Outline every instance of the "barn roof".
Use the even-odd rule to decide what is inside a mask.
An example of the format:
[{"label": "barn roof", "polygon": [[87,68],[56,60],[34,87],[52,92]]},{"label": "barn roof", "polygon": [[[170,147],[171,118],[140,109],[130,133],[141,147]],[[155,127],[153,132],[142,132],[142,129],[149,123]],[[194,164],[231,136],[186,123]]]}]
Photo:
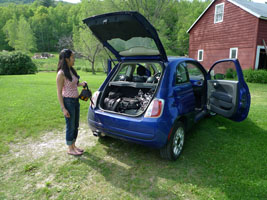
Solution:
[{"label": "barn roof", "polygon": [[243,0],[227,0],[230,2],[241,8],[246,11],[255,16],[259,18],[267,19],[267,4],[251,2]]},{"label": "barn roof", "polygon": [[[255,16],[258,18],[264,19],[267,20],[267,4],[251,2],[244,0],[226,0],[241,8],[242,9]],[[216,0],[213,0],[208,6],[197,19],[191,26],[188,30],[187,32],[189,32],[198,21],[205,13],[211,6]]]}]

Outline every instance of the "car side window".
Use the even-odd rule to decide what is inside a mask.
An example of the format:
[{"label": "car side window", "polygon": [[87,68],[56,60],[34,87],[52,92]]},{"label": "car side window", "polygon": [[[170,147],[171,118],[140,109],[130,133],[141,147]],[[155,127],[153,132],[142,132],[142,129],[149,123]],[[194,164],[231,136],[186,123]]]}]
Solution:
[{"label": "car side window", "polygon": [[186,67],[186,64],[185,63],[181,63],[177,66],[176,71],[176,84],[178,84],[185,83],[189,81],[188,74]]},{"label": "car side window", "polygon": [[224,61],[226,62],[221,62],[216,64],[211,71],[211,79],[214,80],[238,80],[238,78],[234,62],[230,61]]},{"label": "car side window", "polygon": [[193,63],[187,63],[187,67],[189,75],[190,80],[204,80],[204,76],[200,69]]},{"label": "car side window", "polygon": [[131,72],[134,67],[134,65],[131,65],[127,64],[125,65],[124,65],[120,68],[118,73],[114,79],[112,80],[115,81],[120,81],[126,79],[124,80],[129,80],[130,75],[131,77]]},{"label": "car side window", "polygon": [[119,75],[125,75],[128,67],[127,65],[126,65],[122,67],[118,74]]}]

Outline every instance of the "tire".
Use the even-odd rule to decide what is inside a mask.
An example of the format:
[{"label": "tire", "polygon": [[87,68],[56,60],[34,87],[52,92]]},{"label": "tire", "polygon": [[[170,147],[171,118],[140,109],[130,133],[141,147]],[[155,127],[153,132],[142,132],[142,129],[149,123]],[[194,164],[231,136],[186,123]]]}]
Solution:
[{"label": "tire", "polygon": [[171,134],[171,136],[169,140],[165,146],[161,149],[160,148],[160,153],[162,158],[167,159],[173,161],[177,160],[177,159],[180,155],[182,151],[184,146],[185,136],[185,130],[184,126],[182,122],[177,122],[174,126],[174,128]]}]

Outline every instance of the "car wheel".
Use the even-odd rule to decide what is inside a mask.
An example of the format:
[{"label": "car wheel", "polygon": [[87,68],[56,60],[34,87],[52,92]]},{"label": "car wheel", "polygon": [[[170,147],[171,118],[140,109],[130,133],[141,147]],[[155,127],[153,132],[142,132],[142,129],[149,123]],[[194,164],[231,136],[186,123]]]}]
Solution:
[{"label": "car wheel", "polygon": [[171,133],[171,137],[167,143],[160,151],[161,156],[162,158],[175,161],[179,156],[181,153],[183,149],[185,137],[185,130],[184,126],[182,122],[178,122],[175,126],[173,132]]}]

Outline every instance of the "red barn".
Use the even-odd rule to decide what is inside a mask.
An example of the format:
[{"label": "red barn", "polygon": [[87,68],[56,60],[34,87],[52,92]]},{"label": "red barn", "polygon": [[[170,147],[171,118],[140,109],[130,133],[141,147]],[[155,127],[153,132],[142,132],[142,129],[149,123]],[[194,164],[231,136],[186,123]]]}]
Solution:
[{"label": "red barn", "polygon": [[210,4],[192,25],[187,32],[189,33],[189,57],[199,60],[206,69],[210,68],[213,63],[218,60],[228,58],[238,58],[243,69],[267,69],[267,49],[265,43],[267,44],[267,4],[255,3],[242,0],[213,0]]}]

